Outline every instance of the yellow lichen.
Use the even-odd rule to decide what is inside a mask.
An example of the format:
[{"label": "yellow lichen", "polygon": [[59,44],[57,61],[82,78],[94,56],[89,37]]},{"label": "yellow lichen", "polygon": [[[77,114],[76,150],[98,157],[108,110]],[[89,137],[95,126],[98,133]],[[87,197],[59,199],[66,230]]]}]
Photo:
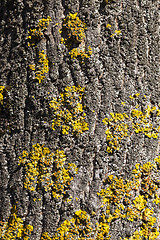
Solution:
[{"label": "yellow lichen", "polygon": [[63,43],[65,44],[67,48],[70,48],[73,43],[80,43],[84,40],[85,36],[85,29],[87,29],[85,23],[81,21],[77,15],[78,15],[78,13],[72,14],[70,13],[64,20],[62,26],[62,32],[64,31],[66,32],[66,36]]},{"label": "yellow lichen", "polygon": [[[153,190],[153,185],[156,185],[158,181],[156,174],[159,174],[155,165],[148,162],[143,164],[136,164],[131,177],[131,180],[120,178],[110,174],[104,182],[105,186],[107,183],[108,187],[105,189],[102,188],[98,195],[102,197],[103,204],[101,207],[100,217],[97,223],[93,223],[92,217],[95,217],[96,213],[92,212],[91,217],[87,212],[80,209],[75,212],[73,216],[63,221],[61,225],[57,229],[55,234],[51,238],[47,232],[42,234],[41,240],[57,240],[61,239],[70,240],[78,239],[85,240],[107,240],[112,239],[112,232],[110,232],[110,225],[115,221],[119,219],[126,219],[130,222],[138,222],[137,229],[130,238],[124,238],[124,240],[135,240],[142,239],[155,240],[159,235],[159,231],[157,225],[156,213],[153,208],[149,208],[148,199],[148,192],[143,191],[143,182],[146,177],[151,177],[149,186],[148,191],[150,191],[150,186]],[[159,204],[157,192],[157,187],[150,194],[149,201],[152,199],[154,204]],[[110,211],[114,209],[114,211]]]},{"label": "yellow lichen", "polygon": [[97,226],[94,228],[91,222],[90,216],[88,215],[86,211],[82,211],[81,209],[79,210],[77,210],[74,215],[70,220],[65,220],[57,230],[55,235],[53,236],[52,240],[57,240],[59,239],[64,240],[62,239],[69,240],[73,239],[72,240],[76,239],[87,240],[85,239],[92,240],[102,240],[104,239],[109,240],[110,238],[109,234],[108,236],[109,231],[109,227],[108,223],[104,222],[103,216],[102,215],[100,223],[97,223]]},{"label": "yellow lichen", "polygon": [[52,239],[47,232],[43,232],[40,240],[52,240]]},{"label": "yellow lichen", "polygon": [[3,100],[4,96],[3,97],[3,92],[5,88],[5,86],[0,86],[0,104],[3,104]]},{"label": "yellow lichen", "polygon": [[65,168],[64,165],[66,160],[66,156],[65,156],[63,151],[56,150],[53,154],[48,148],[43,145],[37,144],[36,144],[31,147],[33,148],[30,152],[24,151],[23,150],[22,155],[19,159],[20,164],[25,167],[24,168],[25,172],[24,187],[30,191],[34,191],[38,188],[40,188],[44,189],[44,191],[48,192],[52,192],[52,197],[57,198],[61,197],[65,194],[65,190],[69,186],[71,181],[74,178],[70,175],[77,173],[77,169],[75,164],[71,163],[68,164],[68,168]]},{"label": "yellow lichen", "polygon": [[92,54],[92,49],[90,45],[88,48],[88,50],[77,48],[73,48],[69,53],[72,59],[76,59],[76,58],[80,57],[82,62],[84,62],[84,61],[85,58],[89,58]]},{"label": "yellow lichen", "polygon": [[45,77],[45,73],[48,73],[49,70],[48,59],[45,53],[44,54],[44,50],[41,50],[43,51],[39,52],[39,57],[38,66],[37,66],[33,64],[34,65],[29,65],[29,68],[33,71],[35,71],[35,79],[39,81],[40,84],[44,79]]},{"label": "yellow lichen", "polygon": [[115,37],[114,36],[122,34],[121,33],[121,31],[120,30],[116,30],[113,32],[112,30],[112,25],[111,24],[107,24],[106,27],[108,29],[109,33],[112,32],[114,33],[111,33],[113,34],[109,36],[111,37]]},{"label": "yellow lichen", "polygon": [[21,239],[25,240],[29,240],[31,232],[33,231],[33,226],[31,225],[25,225],[20,217],[17,217],[17,210],[15,205],[13,205],[11,212],[11,214],[8,220],[8,222],[0,222],[0,239],[7,240]]},{"label": "yellow lichen", "polygon": [[[127,115],[125,112],[121,113],[115,113],[111,112],[110,115],[111,117],[106,118],[101,121],[107,126],[106,132],[107,138],[106,136],[107,144],[107,152],[111,154],[114,150],[119,150],[123,141],[129,138],[132,134],[134,132],[137,134],[143,133],[146,137],[155,139],[158,138],[158,134],[160,131],[160,110],[158,107],[154,106],[152,108],[148,105],[142,112],[139,108],[141,107],[137,104],[136,107],[131,109],[130,114]],[[138,93],[133,96],[133,100],[134,99],[140,95]],[[154,115],[154,122],[152,116],[152,115]]]},{"label": "yellow lichen", "polygon": [[82,63],[83,61],[84,63],[84,59],[90,57],[92,53],[92,49],[90,45],[88,48],[84,47],[79,47],[80,44],[85,41],[85,36],[86,24],[79,19],[78,14],[79,13],[72,14],[70,13],[64,20],[62,25],[62,29],[60,30],[61,36],[62,34],[61,43],[62,43],[68,48],[70,56],[74,59],[76,58],[80,58]]},{"label": "yellow lichen", "polygon": [[28,39],[28,46],[35,46],[36,42],[42,39],[44,30],[46,30],[48,26],[50,21],[51,21],[51,17],[49,15],[46,19],[44,18],[40,19],[36,27],[37,28],[30,29],[28,33],[29,35],[27,39]]},{"label": "yellow lichen", "polygon": [[158,157],[154,159],[154,160],[159,168],[160,168],[160,156],[158,156]]},{"label": "yellow lichen", "polygon": [[120,35],[121,33],[121,31],[119,30],[115,30],[114,33],[109,37],[114,37],[116,35]]},{"label": "yellow lichen", "polygon": [[[157,220],[154,216],[156,213],[152,207],[152,209],[148,208],[148,199],[152,199],[152,202],[159,205],[160,201],[158,195],[158,184],[157,175],[159,174],[158,170],[154,164],[148,162],[142,165],[136,164],[132,174],[132,180],[124,180],[113,175],[109,175],[105,182],[109,186],[105,189],[101,189],[101,191],[97,194],[102,197],[103,201],[102,207],[106,207],[106,214],[102,215],[105,222],[111,223],[116,219],[126,219],[131,222],[141,220],[142,224],[139,226],[139,230],[135,231],[130,238],[126,238],[123,240],[144,239],[155,239],[159,236],[159,232],[155,225],[157,224]],[[113,207],[116,209],[111,213],[110,211]]]},{"label": "yellow lichen", "polygon": [[82,97],[84,93],[84,88],[80,87],[73,86],[71,87],[66,87],[64,92],[59,94],[61,95],[57,98],[59,99],[54,98],[50,103],[50,107],[53,108],[54,112],[54,118],[52,122],[52,129],[55,130],[55,127],[61,127],[62,133],[62,134],[66,135],[69,134],[69,131],[72,130],[72,133],[81,133],[87,130],[88,130],[88,124],[85,120],[85,115],[82,103]]}]

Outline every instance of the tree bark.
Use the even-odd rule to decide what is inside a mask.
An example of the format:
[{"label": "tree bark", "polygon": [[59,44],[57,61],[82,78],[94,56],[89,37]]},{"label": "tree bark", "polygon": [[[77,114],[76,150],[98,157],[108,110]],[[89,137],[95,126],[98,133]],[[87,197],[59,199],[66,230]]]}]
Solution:
[{"label": "tree bark", "polygon": [[[160,138],[149,138],[142,134],[133,133],[122,145],[119,151],[115,151],[111,154],[107,153],[106,126],[101,122],[104,118],[109,117],[110,112],[123,113],[124,109],[128,115],[133,107],[129,97],[135,94],[140,93],[137,103],[144,110],[144,95],[146,95],[146,104],[152,106],[158,106],[160,102],[159,57],[158,12],[158,0],[119,0],[106,2],[102,0],[45,0],[2,0],[0,4],[0,62],[1,86],[5,86],[3,104],[1,104],[1,137],[0,168],[1,172],[0,183],[0,220],[7,221],[13,205],[17,206],[18,214],[28,224],[32,224],[34,228],[29,240],[40,240],[42,232],[48,232],[52,237],[65,219],[70,219],[77,210],[81,209],[89,214],[96,212],[97,220],[100,216],[101,199],[97,194],[103,187],[103,182],[110,174],[129,179],[136,163],[142,164],[151,161],[159,155]],[[71,182],[69,193],[73,199],[68,203],[61,199],[55,199],[48,193],[40,189],[31,192],[24,188],[24,168],[19,165],[19,158],[24,150],[30,152],[33,144],[43,144],[53,152],[57,149],[64,151],[68,163],[75,163],[78,168],[78,173]],[[86,120],[89,125],[89,130],[82,133],[63,135],[58,127],[54,132],[52,126],[53,115],[48,102],[57,96],[68,86],[85,86],[85,94],[83,98],[83,106],[85,106]],[[62,28],[64,18],[71,13],[77,13],[80,20],[86,23],[85,38],[85,46],[91,46],[93,54],[82,63],[77,59],[71,59],[69,51],[61,41],[61,34],[58,30]],[[49,62],[49,72],[45,75],[45,79],[40,83],[34,79],[34,72],[30,70],[29,65],[36,64],[38,52],[44,50]],[[42,37],[37,43],[35,47],[29,47],[27,39],[29,30],[37,25],[39,20],[48,16],[52,19]],[[116,220],[110,231],[111,239],[118,239],[127,237],[126,232],[131,230],[130,222],[124,226],[121,220]],[[120,35],[116,34],[114,30],[121,30]],[[157,209],[157,220],[160,216]],[[112,25],[107,29],[106,24]],[[120,102],[126,102],[125,106]],[[133,228],[136,230],[136,223]]]}]

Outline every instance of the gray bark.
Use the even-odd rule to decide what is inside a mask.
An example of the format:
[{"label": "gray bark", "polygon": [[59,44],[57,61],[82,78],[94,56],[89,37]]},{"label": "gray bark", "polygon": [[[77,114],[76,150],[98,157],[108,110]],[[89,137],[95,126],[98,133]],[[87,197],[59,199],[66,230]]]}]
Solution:
[{"label": "gray bark", "polygon": [[[108,174],[114,174],[128,178],[136,163],[148,162],[154,159],[159,153],[160,139],[150,139],[141,135],[135,135],[124,145],[120,151],[110,155],[106,151],[106,140],[105,127],[102,121],[110,112],[122,112],[121,102],[127,102],[130,95],[138,92],[149,97],[150,102],[157,106],[160,102],[159,57],[158,14],[158,0],[121,0],[113,1],[108,4],[99,0],[45,0],[2,0],[0,4],[0,65],[0,85],[7,86],[4,96],[4,103],[1,107],[1,137],[0,168],[1,172],[0,183],[0,212],[1,220],[5,221],[10,216],[11,206],[17,202],[19,216],[24,217],[25,221],[33,225],[34,229],[30,239],[39,240],[41,233],[47,231],[52,235],[64,220],[72,215],[76,210],[81,209],[86,211],[90,214],[95,211],[98,217],[101,202],[96,193],[101,190],[102,182]],[[29,193],[23,186],[23,170],[18,166],[19,158],[23,150],[31,151],[32,144],[41,143],[53,151],[57,149],[64,150],[67,157],[67,162],[72,162],[76,164],[79,170],[71,184],[70,193],[73,198],[70,204],[54,199],[47,193],[40,191]],[[86,88],[84,101],[90,130],[78,135],[63,135],[58,131],[53,131],[51,127],[52,117],[47,98],[50,91],[50,98],[57,96],[68,85],[79,85]],[[81,20],[87,24],[86,37],[86,43],[92,47],[94,53],[82,64],[76,59],[71,59],[64,46],[60,44],[61,36],[55,24],[58,23],[62,24],[63,19],[71,12],[77,12]],[[40,84],[34,80],[28,66],[35,62],[36,54],[35,48],[28,47],[26,39],[30,28],[35,26],[40,18],[51,16],[52,21],[44,37],[38,44],[39,49],[46,51],[49,61],[49,72],[44,81]],[[120,222],[114,229],[112,239],[118,239],[125,236],[124,228]],[[114,30],[121,29],[121,35],[111,39],[106,29],[106,24],[111,24]],[[34,197],[43,199],[40,201],[33,202]],[[126,110],[129,112],[131,106],[127,105]]]}]

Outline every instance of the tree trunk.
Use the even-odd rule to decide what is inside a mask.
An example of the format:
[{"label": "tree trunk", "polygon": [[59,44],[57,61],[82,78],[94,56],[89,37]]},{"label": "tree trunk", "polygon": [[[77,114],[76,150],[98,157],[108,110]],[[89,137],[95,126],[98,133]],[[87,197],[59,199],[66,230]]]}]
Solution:
[{"label": "tree trunk", "polygon": [[[6,86],[1,92],[3,96],[0,105],[1,120],[0,185],[0,218],[2,222],[7,222],[12,213],[13,206],[17,206],[17,214],[25,223],[34,226],[29,239],[42,240],[42,233],[47,232],[52,237],[58,232],[57,228],[66,220],[73,218],[78,210],[85,211],[90,217],[94,229],[101,221],[102,213],[105,213],[105,222],[108,218],[105,206],[101,206],[103,197],[96,193],[112,185],[105,180],[111,175],[132,181],[132,171],[137,163],[144,164],[150,162],[155,165],[154,158],[158,159],[160,143],[158,132],[159,123],[160,91],[159,69],[158,0],[105,0],[45,0],[2,0],[0,4],[0,62],[1,86]],[[31,152],[36,144],[44,145],[54,154],[57,149],[66,155],[65,170],[69,163],[74,163],[78,169],[78,173],[73,175],[73,179],[60,198],[53,197],[51,191],[47,191],[41,186],[31,191],[24,185],[28,163],[21,164],[19,159],[24,151]],[[76,116],[82,116],[89,129],[75,130],[75,126],[68,122],[69,129],[68,134],[62,131],[61,126],[55,124],[55,131],[52,120],[57,117],[54,107],[49,106],[54,97],[58,101],[62,91],[67,99],[65,90],[66,86],[86,88],[82,94],[82,100],[75,93],[75,98],[83,107],[83,112],[75,113],[73,121],[76,121]],[[80,235],[74,235],[74,239],[105,239],[110,235],[112,239],[131,239],[136,230],[141,231],[144,219],[135,217],[133,222],[125,217],[113,217],[117,205],[112,202],[110,212],[113,218],[107,223],[111,231],[102,237],[98,238],[97,231],[91,233],[90,238],[84,233]],[[76,37],[71,36],[71,46],[60,42],[69,36],[64,22],[70,14],[78,13],[77,17],[86,24],[84,32],[82,23],[82,32],[84,36],[77,40]],[[151,183],[146,181],[146,176],[155,182],[154,177],[158,176],[159,166],[157,161],[157,173],[145,172],[141,166],[141,182],[145,181],[145,187],[140,183],[137,191],[131,190],[130,204],[133,208],[135,198],[140,195],[146,197]],[[154,208],[156,220],[155,224],[149,228],[152,234],[160,223],[160,216],[159,205],[151,202],[159,192],[159,186],[156,181],[158,188],[148,197],[147,204],[142,210],[137,210],[139,215],[144,215],[145,208]],[[133,117],[133,109],[140,110],[144,115],[148,105],[151,109],[147,120],[151,125],[149,130],[145,132],[144,128],[136,132],[136,124],[142,120],[141,116]],[[45,53],[42,57],[44,61],[48,58],[48,70],[43,75],[42,83],[38,78],[38,71],[43,71],[40,53]],[[45,23],[45,27],[41,27],[39,35],[33,35],[29,30],[38,29],[39,20],[50,16],[51,21]],[[70,51],[82,48],[88,57],[72,57]],[[116,127],[123,122],[128,124],[128,136],[122,136],[122,131]],[[130,119],[116,120],[110,113],[124,113],[128,115]],[[92,54],[88,54],[86,50],[90,45],[92,49]],[[105,124],[101,121],[106,118],[113,119]],[[62,111],[66,111],[67,105],[60,105]],[[107,128],[113,136],[107,139]],[[68,109],[72,111],[71,107],[75,104],[73,100]],[[61,125],[65,122],[64,114],[61,119]],[[160,239],[158,235],[154,238],[149,238],[149,234],[147,239]],[[116,199],[120,192],[112,196]],[[21,236],[13,239],[26,239]],[[8,239],[1,235],[0,239]],[[122,197],[119,203],[124,203]],[[117,145],[113,138],[117,138]],[[155,105],[156,110],[152,109]]]}]

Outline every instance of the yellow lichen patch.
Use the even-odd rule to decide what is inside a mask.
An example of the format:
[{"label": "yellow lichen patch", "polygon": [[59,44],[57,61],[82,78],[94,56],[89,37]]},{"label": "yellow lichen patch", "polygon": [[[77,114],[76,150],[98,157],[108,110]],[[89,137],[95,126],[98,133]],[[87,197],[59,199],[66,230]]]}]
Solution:
[{"label": "yellow lichen patch", "polygon": [[153,168],[154,167],[156,167],[152,164],[150,163],[152,162],[148,162],[144,164],[140,167],[142,173],[143,171],[143,174],[148,174],[146,175],[150,174]]},{"label": "yellow lichen patch", "polygon": [[[159,125],[160,121],[159,116],[159,111],[160,111],[158,107],[153,106],[153,108],[150,108],[149,104],[144,111],[144,113],[141,111],[136,109],[132,109],[131,112],[131,117],[132,127],[136,134],[137,133],[142,133],[149,138],[157,138],[160,130]],[[154,113],[155,117],[154,123],[153,122],[151,117]],[[154,127],[153,124],[155,125]]]},{"label": "yellow lichen patch", "polygon": [[136,200],[133,200],[134,206],[134,207],[140,211],[142,211],[146,206],[146,202],[147,202],[144,198],[144,196],[140,195],[139,196],[134,199]]},{"label": "yellow lichen patch", "polygon": [[24,225],[23,220],[19,217],[17,217],[17,210],[15,204],[12,208],[10,218],[9,216],[8,222],[0,222],[0,239],[7,240],[21,239],[25,240],[29,240],[31,232],[33,231],[33,226],[31,225]]},{"label": "yellow lichen patch", "polygon": [[79,44],[85,41],[85,36],[86,24],[80,20],[78,16],[77,17],[77,13],[73,14],[70,13],[64,20],[62,25],[62,29],[60,30],[61,36],[62,34],[61,43],[62,43],[68,48],[70,56],[74,59],[76,58],[80,58],[82,63],[83,61],[84,63],[84,59],[90,57],[92,53],[92,49],[90,45],[88,48],[83,48],[79,47]]},{"label": "yellow lichen patch", "polygon": [[45,53],[44,54],[44,50],[43,49],[40,53],[39,51],[39,59],[37,67],[36,65],[29,65],[29,68],[33,71],[35,71],[35,79],[39,81],[40,84],[44,79],[45,77],[45,73],[48,73],[49,70],[48,59]]},{"label": "yellow lichen patch", "polygon": [[109,24],[106,25],[107,28],[111,28],[111,25]]},{"label": "yellow lichen patch", "polygon": [[[158,180],[159,172],[155,164],[147,163],[140,165],[141,164],[136,164],[132,174],[131,180],[120,178],[116,176],[110,174],[104,183],[109,186],[105,189],[101,189],[101,191],[97,194],[102,197],[103,203],[102,207],[105,206],[106,212],[103,216],[104,222],[108,222],[110,224],[117,219],[126,219],[131,222],[141,222],[141,224],[137,226],[139,230],[135,231],[130,238],[126,238],[123,240],[144,239],[155,239],[159,236],[159,232],[157,227],[158,220],[156,217],[157,212],[152,208],[151,210],[148,206],[148,201],[152,200],[153,204],[159,204],[160,202],[158,195],[158,186],[159,182]],[[114,208],[115,210],[111,214],[110,210]]]},{"label": "yellow lichen patch", "polygon": [[71,130],[73,134],[74,133],[81,133],[89,129],[88,124],[85,120],[85,115],[83,108],[82,101],[82,97],[84,93],[84,88],[80,87],[73,86],[71,87],[66,87],[64,92],[59,94],[61,95],[56,99],[55,97],[51,102],[50,100],[50,108],[53,108],[54,112],[54,118],[52,122],[52,129],[55,130],[55,127],[61,127],[62,133],[62,134],[67,135]]},{"label": "yellow lichen patch", "polygon": [[108,240],[109,240],[111,236],[107,233],[109,233],[109,224],[105,222],[100,222],[98,225],[97,229],[96,230],[98,231],[97,235],[96,240],[105,240],[103,239]]},{"label": "yellow lichen patch", "polygon": [[40,240],[52,240],[52,239],[47,232],[44,232],[44,234],[43,232]]},{"label": "yellow lichen patch", "polygon": [[118,150],[120,149],[120,145],[121,141],[127,137],[128,136],[129,126],[127,123],[129,117],[127,114],[123,113],[124,114],[118,113],[110,113],[111,117],[112,118],[106,118],[101,121],[105,124],[103,125],[107,125],[107,129],[105,133],[106,133],[107,137],[106,138],[108,144],[107,148],[107,152],[110,153],[114,152],[112,151],[114,150]]},{"label": "yellow lichen patch", "polygon": [[[142,111],[139,109],[137,109],[141,107],[137,104],[136,107],[131,109],[130,114],[127,115],[125,112],[121,113],[115,113],[111,112],[109,117],[102,120],[103,124],[107,126],[106,132],[107,138],[106,136],[107,144],[107,152],[111,154],[112,152],[116,150],[118,151],[120,149],[122,141],[124,141],[129,138],[132,134],[133,132],[137,134],[144,134],[146,137],[155,139],[158,138],[158,134],[160,131],[160,111],[159,107],[153,106],[152,109],[149,105]],[[134,99],[140,95],[138,93],[133,96],[133,100]]]},{"label": "yellow lichen patch", "polygon": [[45,30],[46,30],[49,24],[49,23],[51,20],[50,16],[49,15],[46,19],[44,18],[40,19],[36,27],[32,29],[30,29],[28,33],[29,35],[27,39],[28,39],[28,46],[35,46],[36,42],[40,40],[43,36],[44,29]]},{"label": "yellow lichen patch", "polygon": [[64,39],[64,43],[68,49],[69,48],[70,48],[73,43],[81,43],[85,38],[85,34],[86,24],[79,19],[78,14],[79,13],[72,14],[70,13],[64,20],[62,26],[62,32],[65,31],[66,33],[66,37]]},{"label": "yellow lichen patch", "polygon": [[115,32],[112,31],[112,25],[108,24],[107,23],[106,27],[109,31],[110,32],[113,32],[112,34],[112,35],[109,36],[111,37],[115,37],[113,36],[119,35],[122,33],[120,32],[122,31],[118,30],[113,31]]},{"label": "yellow lichen patch", "polygon": [[72,59],[75,59],[80,57],[81,61],[81,62],[85,62],[84,61],[85,58],[89,58],[92,54],[92,49],[90,45],[87,50],[78,48],[73,48],[69,53]]},{"label": "yellow lichen patch", "polygon": [[[132,173],[131,180],[120,178],[110,174],[104,182],[104,184],[109,186],[105,189],[101,189],[101,191],[97,194],[102,197],[103,204],[101,207],[102,212],[98,221],[94,227],[93,223],[92,218],[97,213],[93,212],[91,216],[81,209],[75,212],[73,217],[64,221],[57,229],[56,233],[51,239],[54,240],[64,239],[68,240],[72,239],[93,240],[107,240],[112,239],[112,232],[110,232],[110,225],[115,221],[119,219],[126,219],[130,222],[137,222],[137,231],[133,232],[132,236],[130,238],[126,238],[123,240],[148,239],[156,239],[159,235],[159,233],[157,225],[158,221],[156,217],[156,211],[154,211],[154,208],[149,208],[148,200],[153,200],[152,202],[155,204],[159,204],[157,192],[158,188],[156,187],[158,182],[157,177],[159,174],[158,170],[154,164],[149,162],[142,164],[136,164],[134,169]],[[150,181],[148,184],[148,190],[144,192],[144,182],[146,178],[150,177]]]},{"label": "yellow lichen patch", "polygon": [[74,178],[71,176],[78,172],[77,171],[76,165],[72,163],[68,164],[68,168],[65,168],[64,166],[66,159],[66,157],[63,151],[56,150],[53,154],[48,148],[43,145],[37,144],[36,144],[31,147],[33,148],[30,153],[23,151],[22,155],[19,159],[20,164],[25,167],[24,168],[25,172],[24,187],[30,191],[34,191],[36,188],[40,188],[47,192],[51,192],[53,197],[56,198],[62,197],[65,193],[65,189],[69,186],[72,179]]},{"label": "yellow lichen patch", "polygon": [[29,68],[33,71],[35,71],[35,65],[33,64],[34,65],[29,65]]},{"label": "yellow lichen patch", "polygon": [[119,30],[115,30],[114,33],[109,37],[114,37],[116,35],[120,35],[121,33],[121,31]]},{"label": "yellow lichen patch", "polygon": [[154,160],[159,168],[160,168],[160,156],[158,156],[158,157],[154,159]]},{"label": "yellow lichen patch", "polygon": [[4,96],[3,98],[3,92],[5,88],[5,86],[0,86],[0,104],[3,104],[3,100]]},{"label": "yellow lichen patch", "polygon": [[59,239],[80,239],[87,239],[94,240],[91,237],[92,230],[93,230],[91,226],[90,217],[87,213],[87,212],[80,210],[79,210],[75,212],[74,217],[69,220],[65,220],[57,230],[56,234],[54,235],[52,239],[54,240]]},{"label": "yellow lichen patch", "polygon": [[93,225],[91,219],[89,215],[86,211],[82,211],[81,209],[75,212],[73,217],[70,220],[66,219],[57,229],[55,234],[51,239],[48,234],[49,233],[44,233],[45,238],[41,238],[41,240],[47,239],[48,240],[60,240],[58,239],[64,240],[62,239],[68,240],[72,240],[76,239],[83,240],[108,240],[110,239],[110,235],[108,235],[109,231],[109,226],[107,222],[106,223],[103,214],[101,215],[99,223],[96,223],[97,227],[93,227]]}]

